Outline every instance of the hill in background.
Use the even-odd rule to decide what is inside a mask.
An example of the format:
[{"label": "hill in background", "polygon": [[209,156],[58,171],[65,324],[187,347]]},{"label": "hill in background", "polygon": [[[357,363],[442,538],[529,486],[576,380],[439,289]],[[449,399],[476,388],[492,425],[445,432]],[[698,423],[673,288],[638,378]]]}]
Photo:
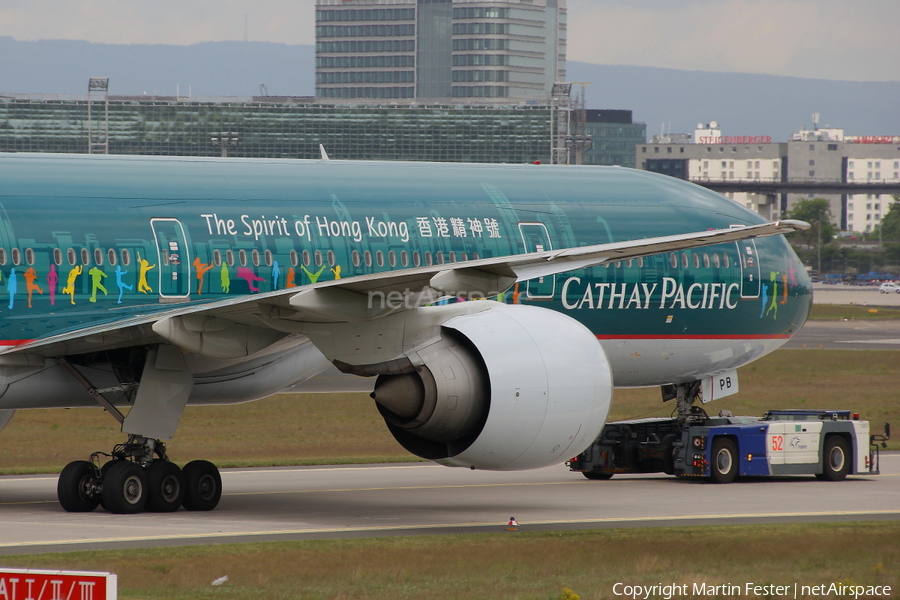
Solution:
[{"label": "hill in background", "polygon": [[[725,135],[770,135],[774,141],[783,141],[802,126],[811,127],[811,113],[821,113],[821,126],[843,127],[849,135],[900,135],[900,113],[895,102],[900,95],[900,82],[853,82],[761,75],[689,71],[644,67],[589,64],[569,61],[568,80],[594,82],[587,89],[588,108],[632,109],[635,120],[647,123],[648,135],[665,131],[690,133],[698,122],[719,121]],[[312,45],[292,45],[263,42],[211,42],[185,46],[161,45],[113,45],[64,40],[17,41],[10,37],[0,37],[0,93],[65,94],[86,94],[88,77],[109,77],[111,95],[175,95],[200,97],[260,95],[260,84],[264,84],[269,95],[312,96],[314,92],[315,51]]]}]

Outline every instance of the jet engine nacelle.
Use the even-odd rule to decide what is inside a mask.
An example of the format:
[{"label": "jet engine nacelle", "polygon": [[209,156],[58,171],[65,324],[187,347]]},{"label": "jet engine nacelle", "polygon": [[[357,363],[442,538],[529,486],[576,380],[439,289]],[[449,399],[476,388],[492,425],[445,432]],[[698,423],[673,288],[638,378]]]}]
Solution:
[{"label": "jet engine nacelle", "polygon": [[612,379],[609,363],[595,336],[580,323],[556,311],[531,306],[492,304],[492,309],[451,318],[442,324],[440,339],[407,355],[413,367],[400,374],[380,375],[372,395],[396,440],[413,454],[447,465],[496,470],[514,470],[536,468],[559,463],[581,452],[596,438],[605,422],[612,394]]}]

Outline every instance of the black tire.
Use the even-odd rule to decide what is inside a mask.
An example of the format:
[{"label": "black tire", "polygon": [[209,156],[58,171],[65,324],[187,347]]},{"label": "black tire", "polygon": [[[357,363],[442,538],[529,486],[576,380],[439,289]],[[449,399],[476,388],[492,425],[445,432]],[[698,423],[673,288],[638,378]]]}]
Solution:
[{"label": "black tire", "polygon": [[185,495],[185,479],[180,467],[166,460],[154,460],[145,470],[148,483],[148,496],[145,510],[153,512],[173,512],[178,510],[182,505]]},{"label": "black tire", "polygon": [[185,479],[185,493],[183,505],[185,509],[193,511],[211,511],[218,505],[222,492],[221,478],[218,470],[215,465],[207,461],[197,460],[188,463],[182,471]]},{"label": "black tire", "polygon": [[[106,462],[101,468],[101,482],[103,481],[110,468],[118,459],[114,459]],[[99,496],[99,504],[101,508],[106,508],[104,503],[102,493]]]},{"label": "black tire", "polygon": [[90,512],[95,510],[100,502],[99,496],[93,492],[97,479],[93,464],[87,461],[72,461],[62,471],[58,480],[57,493],[59,502],[63,509],[69,512]]},{"label": "black tire", "polygon": [[738,456],[736,444],[731,439],[723,437],[719,437],[713,442],[710,461],[710,476],[712,480],[717,483],[728,483],[732,482],[736,479],[738,472]]},{"label": "black tire", "polygon": [[144,509],[147,499],[148,484],[145,472],[139,465],[127,460],[118,460],[111,465],[103,480],[103,500],[104,506],[108,511],[118,514],[134,514],[140,512]]},{"label": "black tire", "polygon": [[609,473],[593,472],[585,471],[581,473],[585,476],[584,477],[590,480],[608,480],[612,478],[613,474]]},{"label": "black tire", "polygon": [[851,467],[851,453],[846,439],[840,436],[832,435],[826,438],[823,450],[823,471],[818,478],[828,481],[840,481],[845,479],[849,472]]}]

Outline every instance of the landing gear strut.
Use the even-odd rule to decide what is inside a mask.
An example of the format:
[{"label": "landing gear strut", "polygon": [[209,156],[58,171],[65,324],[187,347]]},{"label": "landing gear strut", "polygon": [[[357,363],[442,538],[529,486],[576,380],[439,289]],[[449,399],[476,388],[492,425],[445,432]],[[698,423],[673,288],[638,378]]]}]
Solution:
[{"label": "landing gear strut", "polygon": [[[89,461],[74,461],[64,468],[58,480],[57,493],[60,504],[67,512],[91,512],[101,505],[112,513],[133,514],[146,510],[152,512],[173,512],[182,507],[194,511],[209,511],[216,507],[221,497],[222,485],[218,469],[211,462],[199,460],[190,462],[182,469],[168,459],[165,444],[159,439],[130,433],[126,443],[115,446],[111,453],[97,452],[92,454]],[[154,412],[153,399],[138,392],[136,399],[132,394],[140,387],[135,383],[125,383],[114,388],[99,390],[91,384],[83,374],[64,358],[58,358],[59,362],[127,431],[142,430],[147,420],[134,419],[135,428],[127,429],[126,417],[103,394],[111,391],[127,393],[133,405],[128,418],[132,419],[138,406],[143,413]],[[152,363],[161,349],[150,350],[140,386],[151,390],[165,390],[154,377]],[[176,414],[169,414],[171,427],[155,435],[170,439],[181,414],[180,408]],[[181,408],[188,399],[185,394],[181,399]]]}]

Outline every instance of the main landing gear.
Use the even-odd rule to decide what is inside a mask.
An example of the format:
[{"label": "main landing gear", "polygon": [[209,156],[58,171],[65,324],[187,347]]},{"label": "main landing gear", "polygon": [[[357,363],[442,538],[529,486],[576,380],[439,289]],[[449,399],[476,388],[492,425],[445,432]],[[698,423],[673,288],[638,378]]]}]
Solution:
[{"label": "main landing gear", "polygon": [[[91,512],[101,505],[112,513],[131,514],[143,511],[172,512],[182,507],[194,511],[208,511],[216,508],[222,493],[222,482],[218,469],[210,462],[199,460],[190,462],[182,469],[168,459],[165,445],[160,439],[172,439],[194,381],[180,350],[171,346],[162,345],[148,350],[145,355],[132,360],[109,360],[121,385],[98,390],[77,367],[63,356],[56,359],[122,426],[122,430],[129,434],[127,443],[116,445],[111,454],[95,451],[88,461],[74,461],[63,468],[58,481],[57,492],[60,505],[68,512]],[[126,417],[103,395],[108,392],[123,393],[131,400],[132,406]],[[90,365],[103,364],[100,359],[91,356]],[[140,383],[135,383],[135,372],[140,372]]]},{"label": "main landing gear", "polygon": [[131,435],[127,443],[116,446],[111,454],[97,452],[91,455],[91,461],[75,461],[68,464],[61,473],[58,481],[57,492],[60,504],[67,512],[91,512],[101,505],[114,514],[134,514],[145,510],[151,512],[173,512],[182,507],[194,511],[209,511],[216,507],[221,497],[222,485],[218,469],[210,462],[199,460],[191,461],[182,469],[168,459],[162,441]]}]

